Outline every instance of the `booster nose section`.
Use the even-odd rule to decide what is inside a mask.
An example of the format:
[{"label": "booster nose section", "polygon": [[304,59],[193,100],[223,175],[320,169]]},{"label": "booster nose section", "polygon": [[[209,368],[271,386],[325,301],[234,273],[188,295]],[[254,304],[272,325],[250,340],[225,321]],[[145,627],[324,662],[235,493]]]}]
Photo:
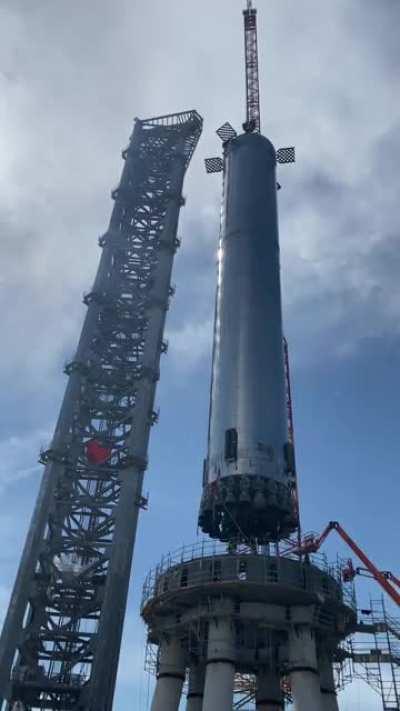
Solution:
[{"label": "booster nose section", "polygon": [[222,540],[254,538],[264,542],[287,536],[297,527],[292,492],[295,481],[288,432],[281,307],[278,226],[276,192],[276,155],[272,144],[258,133],[248,133],[231,140],[225,146],[224,194],[219,255],[208,451],[204,475],[204,487],[199,523],[204,532]]}]

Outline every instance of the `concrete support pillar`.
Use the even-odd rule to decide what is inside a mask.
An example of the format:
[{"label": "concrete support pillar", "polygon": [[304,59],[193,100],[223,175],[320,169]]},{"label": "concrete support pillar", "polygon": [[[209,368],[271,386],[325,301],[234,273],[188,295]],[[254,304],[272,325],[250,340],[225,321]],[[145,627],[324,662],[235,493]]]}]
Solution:
[{"label": "concrete support pillar", "polygon": [[232,711],[233,703],[233,692],[235,669],[235,638],[232,622],[229,618],[220,617],[209,620],[207,664],[203,705],[204,711]]},{"label": "concrete support pillar", "polygon": [[314,634],[311,628],[306,625],[297,625],[289,632],[289,657],[290,679],[294,702],[295,711],[322,711],[321,701],[320,681],[317,663],[316,648]]},{"label": "concrete support pillar", "polygon": [[281,711],[283,708],[283,697],[281,689],[279,673],[277,669],[269,668],[265,668],[260,670],[257,676],[256,705],[257,711]]},{"label": "concrete support pillar", "polygon": [[156,686],[151,707],[151,711],[178,711],[185,677],[185,657],[179,640],[175,639],[161,641],[160,649],[160,660]]},{"label": "concrete support pillar", "polygon": [[319,656],[318,663],[319,661],[321,700],[321,709],[324,711],[339,711],[339,707],[336,693],[333,669],[332,660],[330,655],[326,651],[322,651]]},{"label": "concrete support pillar", "polygon": [[202,711],[203,705],[205,670],[203,665],[192,663],[189,668],[189,685],[188,689],[186,711]]}]

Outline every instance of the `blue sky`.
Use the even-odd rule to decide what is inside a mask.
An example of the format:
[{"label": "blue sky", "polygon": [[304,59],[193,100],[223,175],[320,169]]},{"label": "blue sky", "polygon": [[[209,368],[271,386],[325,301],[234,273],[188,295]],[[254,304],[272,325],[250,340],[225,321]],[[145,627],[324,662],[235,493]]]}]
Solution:
[{"label": "blue sky", "polygon": [[[3,0],[0,10],[0,216],[1,238],[0,287],[3,345],[0,354],[0,487],[3,505],[0,515],[0,613],[4,613],[39,482],[38,450],[49,442],[64,387],[63,365],[73,354],[84,312],[80,296],[91,287],[98,259],[97,236],[105,230],[111,209],[110,191],[117,183],[122,165],[120,150],[127,142],[133,119],[196,107],[205,118],[204,133],[185,184],[187,199],[179,229],[184,242],[173,271],[177,290],[168,319],[169,354],[164,357],[157,401],[161,411],[160,424],[153,430],[145,488],[150,494],[150,507],[140,522],[115,708],[119,711],[146,710],[147,679],[142,670],[145,633],[137,611],[145,573],[166,551],[197,539],[196,523],[206,439],[212,323],[221,180],[204,174],[203,158],[220,150],[214,130],[228,118],[237,129],[243,120],[243,88],[241,2],[226,1],[172,1],[98,0],[96,4],[42,0]],[[280,169],[280,220],[284,317],[291,355],[297,451],[304,530],[321,530],[329,519],[339,519],[383,569],[398,570],[399,520],[399,376],[400,326],[398,168],[400,140],[400,105],[398,90],[400,4],[395,0],[338,0],[322,3],[318,0],[259,0],[263,130],[278,147],[296,144],[297,165]],[[342,694],[341,711],[377,711],[380,700],[361,685]],[[360,601],[380,592],[360,580]],[[326,549],[330,555],[345,551],[333,537]]]}]

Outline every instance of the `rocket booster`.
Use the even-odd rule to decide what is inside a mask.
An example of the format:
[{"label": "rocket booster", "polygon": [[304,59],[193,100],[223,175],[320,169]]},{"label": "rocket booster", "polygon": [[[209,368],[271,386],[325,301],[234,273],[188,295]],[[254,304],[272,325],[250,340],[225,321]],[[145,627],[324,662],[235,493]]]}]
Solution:
[{"label": "rocket booster", "polygon": [[218,263],[218,276],[214,336],[208,447],[204,470],[203,494],[199,522],[203,531],[222,540],[250,538],[265,542],[288,536],[297,526],[293,505],[293,490],[295,483],[293,447],[289,441],[282,326],[278,228],[276,190],[276,153],[270,141],[258,133],[246,133],[231,140],[225,145],[223,206]]},{"label": "rocket booster", "polygon": [[[293,445],[288,432],[287,388],[283,348],[276,172],[277,155],[271,142],[259,133],[258,67],[250,51],[256,44],[256,11],[249,7],[245,13],[246,58],[250,56],[247,75],[248,97],[248,110],[244,133],[238,136],[234,133],[225,141],[223,167],[224,181],[218,265],[207,459],[204,464],[203,492],[198,523],[204,532],[223,541],[256,541],[264,543],[289,536],[298,526],[295,465]],[[257,81],[248,73],[255,67]]]}]

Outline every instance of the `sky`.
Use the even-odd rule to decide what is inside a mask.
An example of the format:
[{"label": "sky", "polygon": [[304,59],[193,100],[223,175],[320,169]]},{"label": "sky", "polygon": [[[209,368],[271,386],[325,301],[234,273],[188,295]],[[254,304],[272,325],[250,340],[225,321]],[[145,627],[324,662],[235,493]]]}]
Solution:
[{"label": "sky", "polygon": [[[184,185],[187,202],[179,221],[182,243],[173,272],[177,291],[167,320],[168,355],[164,357],[157,397],[161,421],[152,433],[145,488],[151,504],[140,520],[115,703],[116,711],[146,711],[152,683],[143,672],[145,630],[139,618],[139,599],[145,575],[164,553],[197,539],[196,524],[206,440],[212,324],[221,180],[205,174],[203,159],[221,151],[215,130],[227,119],[239,130],[244,117],[244,91],[241,4],[238,0],[168,0],[86,0],[0,0],[0,295],[3,346],[0,350],[0,615],[4,615],[41,475],[37,452],[49,443],[65,384],[63,366],[73,355],[84,313],[81,294],[90,290],[99,257],[97,238],[107,227],[112,205],[109,192],[117,185],[122,166],[121,153],[131,133],[133,119],[196,108],[205,119],[204,132]],[[296,145],[297,164],[279,167],[279,203],[284,323],[290,349],[303,530],[321,530],[329,520],[339,520],[382,569],[398,570],[399,518],[399,439],[400,269],[398,187],[400,136],[400,103],[398,90],[400,3],[396,0],[259,0],[262,128],[276,147]],[[358,682],[340,695],[341,711],[378,711],[379,698]],[[368,596],[380,597],[380,590],[361,579],[359,586],[360,605],[368,605]],[[332,556],[348,553],[333,537],[325,549]]]}]

